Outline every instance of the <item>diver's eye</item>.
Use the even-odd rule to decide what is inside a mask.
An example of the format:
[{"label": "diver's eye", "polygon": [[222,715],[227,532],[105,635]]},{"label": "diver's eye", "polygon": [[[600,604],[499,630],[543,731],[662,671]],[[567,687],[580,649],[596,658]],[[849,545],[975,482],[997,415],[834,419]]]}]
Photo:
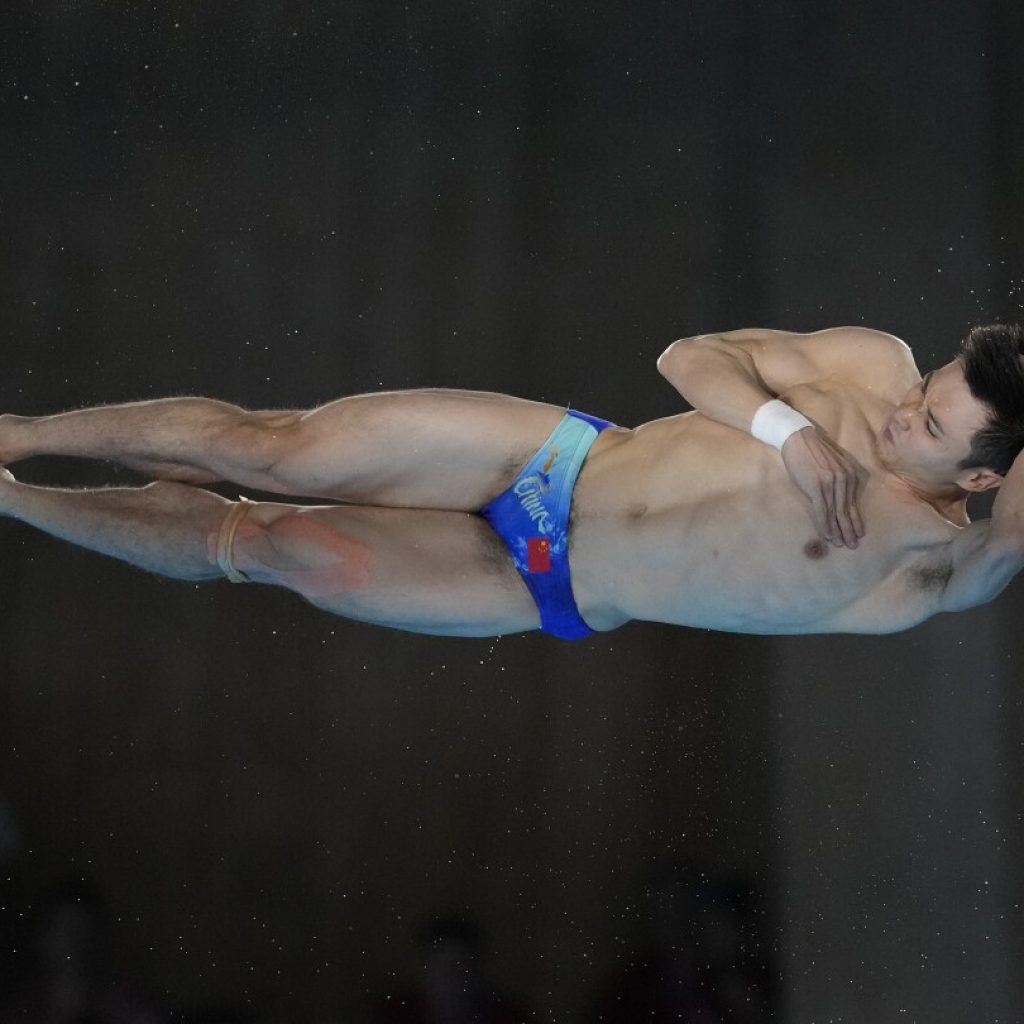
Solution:
[{"label": "diver's eye", "polygon": [[[937,439],[938,435],[933,428],[931,424],[930,414],[926,416],[926,429],[928,434],[932,437]],[[922,399],[926,395],[927,384],[925,379],[922,379],[919,386]]]}]

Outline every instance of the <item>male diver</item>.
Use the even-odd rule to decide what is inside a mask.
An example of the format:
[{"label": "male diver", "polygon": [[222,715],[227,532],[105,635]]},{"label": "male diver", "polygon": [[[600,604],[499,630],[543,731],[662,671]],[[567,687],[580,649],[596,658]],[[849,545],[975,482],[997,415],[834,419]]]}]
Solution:
[{"label": "male diver", "polygon": [[[184,581],[227,578],[286,586],[323,609],[357,620],[423,633],[484,636],[539,629],[569,640],[636,619],[751,633],[891,632],[993,599],[1024,565],[1024,369],[1024,329],[998,324],[971,330],[957,359],[921,377],[908,347],[892,335],[855,326],[799,334],[754,328],[679,340],[659,358],[659,371],[696,410],[626,429],[577,411],[492,393],[424,390],[349,396],[310,411],[248,411],[206,398],[173,398],[36,417],[0,416],[0,464],[51,453],[113,460],[157,478],[146,487],[72,491],[26,485],[0,470],[0,513],[82,546]],[[255,489],[342,503],[310,505],[227,500],[198,486],[218,479]],[[967,496],[1000,486],[990,519],[968,522]]]}]

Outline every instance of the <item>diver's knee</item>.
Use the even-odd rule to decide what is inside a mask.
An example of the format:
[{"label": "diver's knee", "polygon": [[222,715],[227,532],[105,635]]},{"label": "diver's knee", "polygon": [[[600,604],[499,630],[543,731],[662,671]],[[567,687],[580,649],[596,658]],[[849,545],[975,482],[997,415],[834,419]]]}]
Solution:
[{"label": "diver's knee", "polygon": [[287,492],[298,486],[311,485],[309,465],[315,465],[316,453],[323,443],[322,433],[316,426],[302,420],[295,414],[293,418],[262,422],[259,427],[259,441],[255,442],[261,457],[261,468],[271,483]]},{"label": "diver's knee", "polygon": [[276,480],[276,468],[287,460],[306,443],[300,423],[302,413],[233,410],[220,424],[209,445],[213,451],[220,453],[220,461],[216,464],[228,474],[232,471],[244,470],[246,483],[252,486],[264,486]]},{"label": "diver's knee", "polygon": [[362,590],[370,585],[374,576],[374,550],[365,541],[314,514],[294,507],[283,512],[280,506],[264,505],[254,512],[257,504],[244,499],[229,509],[217,532],[208,536],[208,559],[222,570],[225,576],[235,582],[261,582],[284,586],[310,599],[317,599],[344,592]]},{"label": "diver's knee", "polygon": [[207,537],[207,557],[211,564],[217,565],[226,578],[233,582],[252,582],[251,573],[262,565],[271,549],[265,528],[249,516],[256,503],[243,499],[228,506],[216,532],[209,533]]},{"label": "diver's knee", "polygon": [[370,586],[374,576],[374,550],[364,540],[309,512],[296,511],[275,520],[267,526],[267,538],[274,551],[274,564],[268,566],[274,581],[311,599],[321,599],[334,594],[362,590]]}]

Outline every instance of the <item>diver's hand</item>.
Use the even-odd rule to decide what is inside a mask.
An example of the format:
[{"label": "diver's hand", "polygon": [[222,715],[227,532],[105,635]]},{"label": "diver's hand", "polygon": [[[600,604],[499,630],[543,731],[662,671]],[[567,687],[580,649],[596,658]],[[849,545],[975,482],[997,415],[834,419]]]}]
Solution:
[{"label": "diver's hand", "polygon": [[807,427],[793,433],[781,448],[782,459],[791,478],[810,503],[813,521],[820,534],[833,545],[855,548],[865,532],[859,501],[867,475],[862,466],[847,452],[815,427]]}]

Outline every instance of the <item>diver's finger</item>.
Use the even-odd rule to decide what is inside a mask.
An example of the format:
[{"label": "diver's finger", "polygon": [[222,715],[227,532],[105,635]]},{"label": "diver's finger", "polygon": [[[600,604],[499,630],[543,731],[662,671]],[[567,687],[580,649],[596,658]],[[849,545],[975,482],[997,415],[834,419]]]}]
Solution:
[{"label": "diver's finger", "polygon": [[853,548],[857,546],[857,535],[853,523],[850,508],[849,492],[847,477],[841,473],[836,479],[834,483],[836,515],[843,542],[848,547]]},{"label": "diver's finger", "polygon": [[854,490],[851,505],[851,515],[854,525],[858,537],[863,537],[866,532],[863,517],[860,506],[860,503],[864,488],[864,474],[859,471],[855,474],[854,483]]},{"label": "diver's finger", "polygon": [[825,536],[832,544],[841,543],[841,535],[835,513],[835,499],[833,481],[822,481],[821,490],[822,511],[825,530]]}]

